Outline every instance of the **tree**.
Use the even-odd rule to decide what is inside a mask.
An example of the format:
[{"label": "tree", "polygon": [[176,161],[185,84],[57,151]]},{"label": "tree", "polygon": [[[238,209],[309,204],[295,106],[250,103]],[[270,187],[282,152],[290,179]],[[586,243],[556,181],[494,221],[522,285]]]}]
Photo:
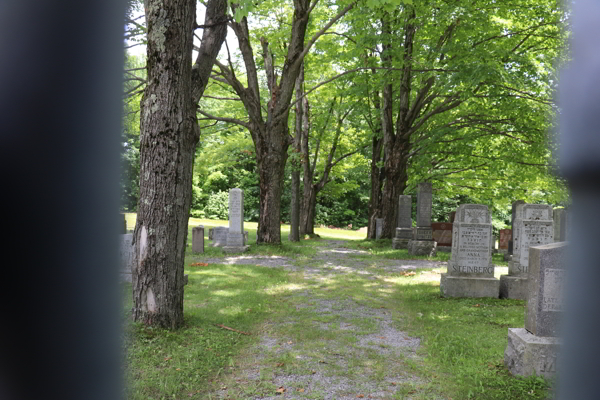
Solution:
[{"label": "tree", "polygon": [[[236,123],[250,130],[256,152],[260,194],[259,205],[259,222],[257,234],[257,243],[280,243],[281,199],[285,169],[291,137],[289,133],[288,119],[295,86],[304,58],[317,39],[353,7],[356,0],[345,6],[305,43],[310,14],[318,1],[312,3],[308,0],[294,0],[291,21],[281,21],[280,28],[292,27],[288,38],[283,38],[280,44],[285,52],[283,65],[277,67],[273,49],[265,37],[260,38],[267,87],[269,92],[266,107],[264,105],[265,99],[261,94],[259,75],[247,15],[229,23],[237,38],[246,72],[247,88],[237,75],[231,59],[228,59],[228,65],[217,61],[218,71],[212,79],[230,85],[244,105],[249,119],[248,123],[239,119],[215,116],[199,110],[204,116],[219,121]],[[232,4],[232,11],[237,15],[243,15],[245,11],[240,5]]]},{"label": "tree", "polygon": [[192,174],[195,150],[200,134],[195,108],[203,94],[215,59],[226,34],[226,0],[209,0],[206,4],[206,14],[202,42],[195,62],[192,67],[193,34],[196,27],[196,0],[146,0],[145,7],[147,30],[147,85],[144,91],[141,106],[140,190],[137,219],[134,236],[135,248],[133,279],[133,320],[168,328],[178,328],[183,322],[184,253],[187,241],[188,220],[192,195]]},{"label": "tree", "polygon": [[[366,98],[373,99],[371,115],[381,116],[378,123],[370,121],[373,132],[371,220],[369,225],[372,229],[376,215],[384,218],[382,237],[393,237],[395,225],[395,212],[398,195],[406,191],[412,176],[427,180],[440,180],[442,186],[451,175],[481,181],[482,174],[498,173],[485,179],[493,181],[508,178],[499,166],[511,165],[510,171],[521,171],[515,165],[535,167],[538,175],[547,173],[549,154],[546,150],[546,124],[544,120],[553,110],[550,94],[553,71],[551,63],[563,42],[561,30],[564,14],[555,1],[523,2],[517,3],[478,1],[469,3],[435,2],[435,6],[408,1],[396,10],[384,7],[370,17],[356,16],[353,21],[353,32],[362,52],[356,59],[364,62],[364,48],[368,49],[372,85]],[[463,181],[473,189],[495,189],[497,185],[481,185]],[[377,24],[379,33],[375,36],[359,32],[372,31],[373,24]],[[522,178],[517,174],[510,178],[518,182]],[[492,148],[496,154],[486,154]],[[481,174],[466,174],[478,170]],[[371,228],[369,238],[375,234]]]}]

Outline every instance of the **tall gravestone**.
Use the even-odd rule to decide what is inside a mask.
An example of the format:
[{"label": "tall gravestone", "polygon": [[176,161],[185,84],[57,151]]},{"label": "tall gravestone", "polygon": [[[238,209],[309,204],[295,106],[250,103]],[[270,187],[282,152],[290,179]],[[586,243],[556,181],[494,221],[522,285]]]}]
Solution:
[{"label": "tall gravestone", "polygon": [[504,254],[508,254],[508,247],[509,241],[513,240],[512,239],[512,229],[500,229],[499,232],[498,251]]},{"label": "tall gravestone", "polygon": [[437,244],[433,239],[433,231],[431,225],[432,203],[432,183],[421,183],[418,185],[417,196],[417,216],[416,227],[413,231],[413,239],[408,242],[408,250],[410,255],[425,255],[432,256],[436,254],[436,248]]},{"label": "tall gravestone", "polygon": [[398,200],[397,217],[397,227],[395,231],[395,236],[392,241],[392,247],[395,249],[405,249],[408,247],[408,243],[412,238],[413,231],[412,228],[412,196],[408,195],[400,195]]},{"label": "tall gravestone", "polygon": [[525,317],[525,328],[508,328],[508,342],[504,356],[505,364],[512,374],[522,376],[538,375],[548,378],[553,377],[556,373],[556,359],[560,344],[558,336],[560,319],[562,318],[563,297],[563,285],[565,273],[565,251],[567,247],[565,242],[559,242],[534,247],[530,249],[528,272],[528,296]]},{"label": "tall gravestone", "polygon": [[564,208],[558,208],[553,210],[554,230],[554,242],[562,242],[567,241],[567,236],[568,214],[568,209]]},{"label": "tall gravestone", "polygon": [[133,234],[120,234],[120,263],[121,261],[120,270],[120,276],[122,281],[132,282],[132,265],[134,258]]},{"label": "tall gravestone", "polygon": [[441,275],[440,289],[443,297],[492,297],[497,298],[499,293],[499,280],[494,277],[494,267],[491,254],[492,238],[492,226],[488,207],[484,205],[466,204],[458,207],[453,227],[452,252],[451,258],[448,264],[447,273]]},{"label": "tall gravestone", "polygon": [[198,225],[200,226],[195,226],[192,230],[192,252],[197,253],[203,253],[204,251],[204,226],[202,225]]},{"label": "tall gravestone", "polygon": [[237,253],[246,251],[250,247],[245,244],[244,230],[243,199],[243,190],[236,188],[230,190],[229,195],[229,230],[227,236],[227,245],[222,249],[226,252],[231,253]]},{"label": "tall gravestone", "polygon": [[382,234],[383,229],[383,225],[384,221],[383,218],[376,218],[375,221],[375,227],[376,235],[376,239],[380,239]]},{"label": "tall gravestone", "polygon": [[505,298],[527,300],[528,285],[527,281],[528,277],[529,255],[529,251],[530,247],[552,243],[554,232],[552,216],[552,207],[548,205],[532,204],[518,204],[516,211],[516,218],[514,222],[513,237],[513,255],[512,259],[509,263],[508,275],[502,275],[500,279],[500,297]]},{"label": "tall gravestone", "polygon": [[521,204],[525,204],[525,200],[518,200],[512,203],[511,223],[512,237],[508,244],[508,253],[509,255],[513,255],[514,238],[514,225],[516,218],[516,212],[517,206]]}]

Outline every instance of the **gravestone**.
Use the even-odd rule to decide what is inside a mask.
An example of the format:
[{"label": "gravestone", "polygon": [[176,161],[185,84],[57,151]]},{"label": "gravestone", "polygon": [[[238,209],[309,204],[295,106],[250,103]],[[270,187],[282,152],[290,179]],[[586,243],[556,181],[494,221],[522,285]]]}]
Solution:
[{"label": "gravestone", "polygon": [[121,213],[122,217],[122,226],[123,226],[121,234],[127,234],[127,226],[126,215],[123,213]]},{"label": "gravestone", "polygon": [[554,242],[562,242],[567,241],[567,236],[568,214],[568,209],[564,208],[558,208],[553,210],[554,230]]},{"label": "gravestone", "polygon": [[513,233],[513,255],[512,259],[509,263],[508,275],[502,275],[500,279],[500,297],[505,298],[527,300],[528,284],[529,249],[533,246],[537,246],[552,243],[554,231],[552,216],[552,207],[548,205],[532,204],[519,204],[516,210]]},{"label": "gravestone", "polygon": [[432,235],[434,240],[438,243],[438,247],[441,246],[445,246],[450,247],[452,244],[452,230],[453,224],[446,222],[436,222],[431,224],[432,230],[433,231]]},{"label": "gravestone", "polygon": [[219,226],[217,227],[212,228],[212,238],[213,242],[212,246],[215,247],[223,247],[227,245],[227,237],[229,232],[229,228]]},{"label": "gravestone", "polygon": [[121,234],[120,237],[120,276],[122,281],[132,282],[132,269],[134,257],[134,247],[132,244],[133,234]]},{"label": "gravestone", "polygon": [[383,224],[383,218],[376,218],[375,221],[375,227],[376,239],[380,239],[382,234]]},{"label": "gravestone", "polygon": [[550,378],[556,375],[556,360],[560,344],[558,336],[560,319],[562,318],[563,297],[563,285],[565,273],[565,256],[567,247],[565,242],[560,242],[531,247],[528,268],[528,279],[529,293],[525,315],[525,328],[508,328],[508,342],[504,356],[505,364],[512,374],[522,376],[538,375]]},{"label": "gravestone", "polygon": [[509,255],[513,255],[514,239],[515,233],[514,229],[514,225],[516,218],[516,209],[518,205],[525,204],[525,200],[518,200],[512,203],[511,224],[511,229],[513,233],[512,236],[511,240],[509,240],[508,253]]},{"label": "gravestone", "polygon": [[223,251],[229,253],[238,253],[247,251],[249,247],[246,245],[244,233],[243,196],[243,191],[238,188],[230,189],[229,196],[229,230],[227,236],[227,245],[223,247]]},{"label": "gravestone", "polygon": [[508,249],[509,241],[512,240],[512,229],[503,229],[499,230],[499,238],[498,249],[500,253],[504,253],[504,254],[508,253]]},{"label": "gravestone", "polygon": [[408,247],[408,243],[412,238],[413,234],[412,223],[412,196],[408,195],[399,195],[398,206],[397,227],[395,231],[395,236],[392,241],[392,247],[395,249],[404,249]]},{"label": "gravestone", "polygon": [[195,226],[192,230],[192,252],[197,253],[203,253],[204,251],[204,226],[202,225],[198,225],[200,226]]},{"label": "gravestone", "polygon": [[[208,232],[208,236],[209,240],[213,240],[213,236],[214,228],[209,228]],[[245,244],[246,243],[248,243],[249,233],[248,231],[244,231]],[[225,227],[221,227],[227,230],[227,234],[229,228]]]},{"label": "gravestone", "polygon": [[408,244],[408,250],[410,255],[420,255],[435,256],[437,244],[433,239],[433,232],[431,226],[432,196],[432,184],[426,182],[418,184],[417,197],[417,226],[413,230],[413,239]]},{"label": "gravestone", "polygon": [[499,280],[494,277],[494,266],[492,262],[491,249],[493,236],[491,220],[487,205],[465,204],[458,207],[453,227],[452,250],[451,258],[448,262],[447,273],[441,275],[440,289],[443,297],[492,297],[497,298],[499,293]]}]

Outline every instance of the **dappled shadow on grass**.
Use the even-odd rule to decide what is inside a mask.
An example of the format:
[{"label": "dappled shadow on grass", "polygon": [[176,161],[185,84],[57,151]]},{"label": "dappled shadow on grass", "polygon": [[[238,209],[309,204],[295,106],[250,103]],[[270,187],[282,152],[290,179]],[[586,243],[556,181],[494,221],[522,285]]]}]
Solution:
[{"label": "dappled shadow on grass", "polygon": [[[184,304],[185,326],[177,331],[171,331],[146,327],[140,324],[126,323],[126,334],[129,398],[133,399],[164,398],[202,398],[211,379],[235,368],[234,356],[240,348],[258,339],[256,328],[277,309],[284,307],[277,301],[281,293],[273,288],[289,285],[287,274],[281,269],[242,265],[223,265],[211,264],[207,266],[186,266],[185,272],[190,278],[184,292]],[[126,295],[131,298],[131,285],[125,287]],[[130,302],[124,306],[130,309]],[[287,287],[282,293],[291,289]]]}]

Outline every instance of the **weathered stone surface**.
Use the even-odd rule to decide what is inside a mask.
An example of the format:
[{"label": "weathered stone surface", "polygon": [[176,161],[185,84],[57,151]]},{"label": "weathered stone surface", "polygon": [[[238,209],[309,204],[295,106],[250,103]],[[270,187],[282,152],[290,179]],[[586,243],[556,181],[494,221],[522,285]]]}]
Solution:
[{"label": "weathered stone surface", "polygon": [[397,228],[412,228],[412,196],[408,195],[400,195],[398,200],[397,219]]},{"label": "weathered stone surface", "polygon": [[466,297],[473,298],[488,297],[497,298],[499,295],[499,280],[494,278],[459,276],[454,276],[447,274],[441,274],[440,289],[442,296],[447,297]]},{"label": "weathered stone surface", "polygon": [[241,233],[235,233],[229,232],[227,236],[227,247],[245,246],[245,238],[243,234]]},{"label": "weathered stone surface", "polygon": [[134,248],[132,244],[133,234],[121,234],[120,237],[120,272],[121,280],[129,282],[132,282],[132,270],[134,255]]},{"label": "weathered stone surface", "polygon": [[568,210],[564,208],[559,209],[553,209],[554,231],[554,242],[563,242],[567,240],[567,234],[568,214]]},{"label": "weathered stone surface", "polygon": [[417,227],[413,229],[413,239],[419,241],[433,241],[433,231],[431,227]]},{"label": "weathered stone surface", "polygon": [[513,251],[514,245],[513,246],[514,237],[514,228],[515,228],[514,224],[516,217],[516,210],[517,206],[521,204],[525,204],[525,200],[518,200],[514,202],[513,201],[512,206],[511,227],[513,234],[512,238],[509,241],[508,250],[509,254],[513,255]]},{"label": "weathered stone surface", "polygon": [[500,275],[500,298],[518,299],[523,300],[527,300],[528,288],[528,280],[526,276],[522,276]]},{"label": "weathered stone surface", "polygon": [[204,251],[204,225],[201,225],[193,227],[192,232],[192,252],[197,253],[203,253]]},{"label": "weathered stone surface", "polygon": [[562,316],[563,302],[563,284],[565,276],[565,258],[567,246],[566,242],[558,242],[530,248],[528,298],[525,315],[525,328],[536,336],[553,337],[557,336],[559,323]]},{"label": "weathered stone surface", "polygon": [[550,205],[540,204],[533,204],[525,203],[517,206],[516,211],[516,215],[515,222],[517,219],[530,220],[543,220],[548,221],[553,219],[553,210]]},{"label": "weathered stone surface", "polygon": [[213,234],[214,228],[209,228],[208,232],[208,236],[209,240],[213,240]]},{"label": "weathered stone surface", "polygon": [[492,229],[491,224],[464,224],[455,222],[454,225],[452,253],[451,259],[448,263],[448,274],[455,276],[469,276],[490,277],[494,277],[494,268],[492,262],[490,247],[490,238],[492,234]]},{"label": "weathered stone surface", "polygon": [[418,187],[417,196],[417,219],[416,223],[417,227],[431,227],[432,200],[432,184],[426,182],[424,183],[419,183]]},{"label": "weathered stone surface", "polygon": [[234,188],[229,191],[229,233],[235,233],[242,234],[244,231],[244,219],[243,196],[243,190],[238,188]]},{"label": "weathered stone surface", "polygon": [[377,218],[375,219],[376,227],[376,239],[380,239],[382,234],[383,224],[383,219],[381,218]]},{"label": "weathered stone surface", "polygon": [[222,247],[227,245],[227,237],[229,232],[229,228],[225,227],[216,227],[214,228],[213,229],[213,242],[212,246],[215,247]]},{"label": "weathered stone surface", "polygon": [[437,251],[440,252],[451,253],[451,247],[449,246],[437,246]]},{"label": "weathered stone surface", "polygon": [[392,240],[392,248],[395,249],[407,249],[408,247],[408,243],[413,239],[403,239],[395,238],[393,239]]},{"label": "weathered stone surface", "polygon": [[126,215],[123,213],[121,213],[122,217],[122,226],[123,226],[121,234],[127,234],[127,228]]},{"label": "weathered stone surface", "polygon": [[512,261],[509,265],[509,275],[520,275],[527,276],[530,252],[530,247],[542,245],[553,242],[553,233],[554,235],[553,221],[541,220],[528,220],[516,219],[515,224],[514,251]]},{"label": "weathered stone surface", "polygon": [[411,228],[396,228],[395,233],[395,238],[400,239],[412,239],[413,235],[413,229]]},{"label": "weathered stone surface", "polygon": [[438,250],[442,247],[448,247],[452,245],[452,231],[453,223],[437,223],[432,223],[431,227],[433,231],[432,235],[434,240],[437,242]]},{"label": "weathered stone surface", "polygon": [[409,254],[414,255],[423,256],[427,256],[434,257],[437,253],[437,245],[435,241],[410,240],[407,246]]},{"label": "weathered stone surface", "polygon": [[494,276],[494,266],[492,262],[492,244],[494,240],[490,215],[486,205],[465,204],[458,207],[453,225],[452,252],[451,257],[448,263],[447,273],[442,275],[440,289],[443,296],[448,297],[499,297],[499,281]]},{"label": "weathered stone surface", "polygon": [[551,378],[556,375],[557,357],[560,346],[560,339],[553,337],[541,337],[533,335],[525,329],[521,328],[508,328],[508,343],[504,355],[504,362],[509,371],[514,375],[521,376],[529,376],[536,375]]},{"label": "weathered stone surface", "polygon": [[463,204],[458,207],[454,223],[482,224],[491,224],[491,219],[487,205],[471,204]]}]

